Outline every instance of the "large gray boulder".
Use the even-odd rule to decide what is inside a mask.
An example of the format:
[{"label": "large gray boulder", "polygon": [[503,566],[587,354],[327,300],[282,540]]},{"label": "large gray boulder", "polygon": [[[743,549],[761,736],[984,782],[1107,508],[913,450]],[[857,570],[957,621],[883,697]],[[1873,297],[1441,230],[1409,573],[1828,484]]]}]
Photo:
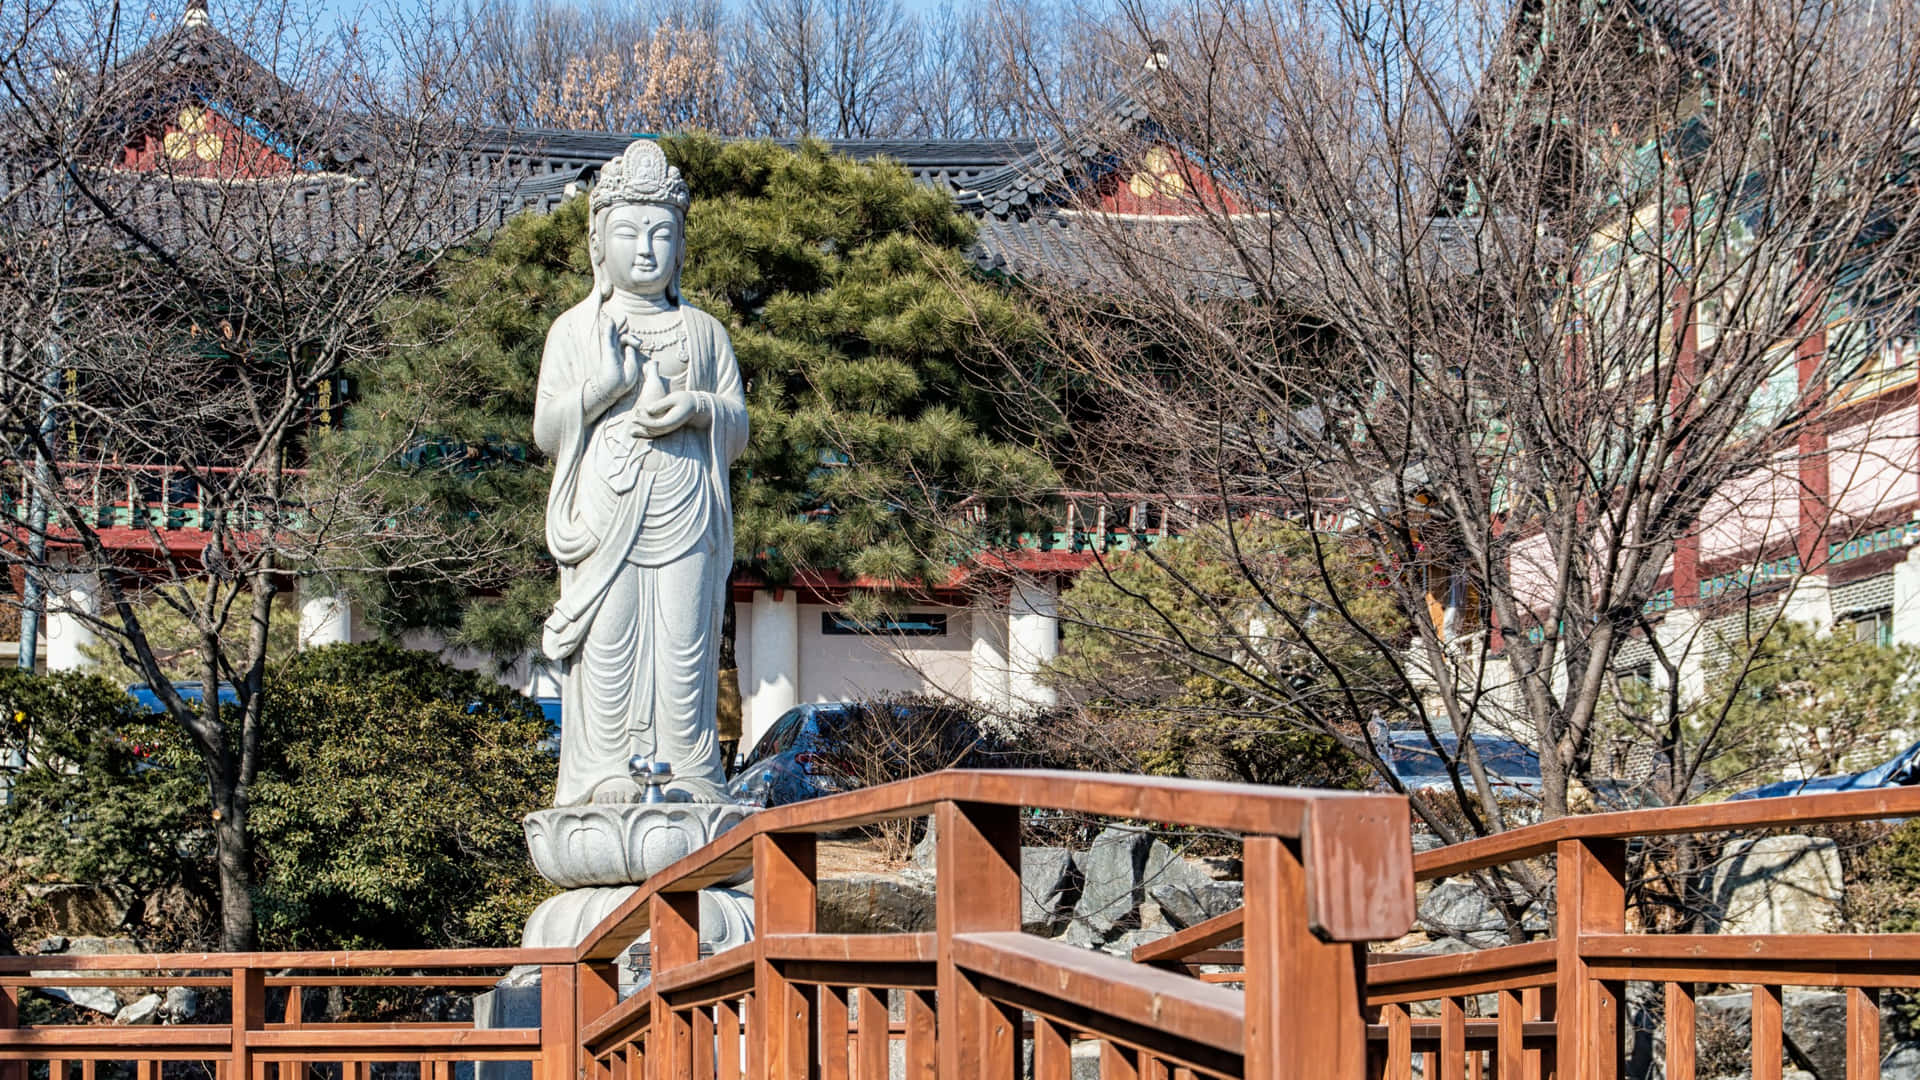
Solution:
[{"label": "large gray boulder", "polygon": [[1075,920],[1102,934],[1108,933],[1132,916],[1141,898],[1142,885],[1153,841],[1148,835],[1135,829],[1110,826],[1097,835],[1088,851],[1080,855],[1079,862],[1084,884],[1074,911]]},{"label": "large gray boulder", "polygon": [[113,1024],[123,1026],[138,1026],[153,1025],[161,1022],[164,1000],[161,995],[150,993],[127,1005],[115,1015]]},{"label": "large gray boulder", "polygon": [[820,880],[817,886],[818,908],[818,931],[822,933],[916,933],[934,930],[935,920],[934,892],[891,874],[858,873]]},{"label": "large gray boulder", "polygon": [[[120,1009],[120,1001],[112,989],[104,987],[77,987],[37,987],[37,991],[58,1000],[67,1001],[77,1006],[109,1016],[116,1016]],[[49,972],[34,972],[33,975],[57,978],[59,973]]]},{"label": "large gray boulder", "polygon": [[1198,885],[1152,885],[1147,888],[1148,897],[1154,902],[1173,929],[1184,929],[1239,908],[1244,904],[1244,884],[1236,881],[1207,881]]},{"label": "large gray boulder", "polygon": [[1064,928],[1072,913],[1072,906],[1079,884],[1079,873],[1071,852],[1064,848],[1028,847],[1021,852],[1022,924],[1026,932],[1046,936],[1057,934]]},{"label": "large gray boulder", "polygon": [[1881,1062],[1880,1073],[1882,1080],[1920,1080],[1920,1044],[1902,1044],[1893,1048]]},{"label": "large gray boulder", "polygon": [[1712,880],[1711,899],[1717,917],[1716,931],[1725,934],[1784,934],[1821,932],[1838,921],[1843,887],[1841,866],[1836,844],[1831,838],[1787,835],[1732,840],[1723,850]]},{"label": "large gray boulder", "polygon": [[199,1006],[199,995],[196,989],[184,987],[175,987],[167,990],[164,996],[161,1011],[163,1022],[174,1024],[184,1023],[194,1018],[197,1014]]},{"label": "large gray boulder", "polygon": [[[1796,1070],[1811,1080],[1846,1080],[1845,1036],[1845,994],[1840,992],[1787,990],[1782,995],[1783,1046],[1789,1076]],[[1752,995],[1744,992],[1697,998],[1697,1026],[1703,1040],[1714,1039],[1731,1048],[1750,1044]]]},{"label": "large gray boulder", "polygon": [[1783,1027],[1786,1039],[1800,1062],[1819,1080],[1846,1080],[1846,993],[1834,991],[1786,990],[1782,996]]}]

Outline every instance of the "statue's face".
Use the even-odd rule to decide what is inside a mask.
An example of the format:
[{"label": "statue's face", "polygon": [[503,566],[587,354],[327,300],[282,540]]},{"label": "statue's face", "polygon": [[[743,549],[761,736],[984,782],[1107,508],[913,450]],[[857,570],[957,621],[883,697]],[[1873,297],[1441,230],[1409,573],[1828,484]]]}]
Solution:
[{"label": "statue's face", "polygon": [[632,293],[651,296],[661,294],[669,287],[678,262],[681,240],[678,216],[669,208],[650,205],[622,205],[608,211],[605,225],[603,247],[604,269],[614,287]]}]

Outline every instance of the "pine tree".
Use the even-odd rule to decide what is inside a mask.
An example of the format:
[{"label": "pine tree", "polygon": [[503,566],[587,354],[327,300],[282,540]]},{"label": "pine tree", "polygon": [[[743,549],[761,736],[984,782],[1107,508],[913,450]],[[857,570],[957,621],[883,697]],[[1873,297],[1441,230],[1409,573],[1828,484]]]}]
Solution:
[{"label": "pine tree", "polygon": [[[975,232],[946,196],[917,184],[896,164],[855,162],[808,143],[795,152],[773,145],[683,135],[662,142],[693,190],[685,289],[691,302],[727,322],[746,383],[753,438],[733,473],[738,564],[775,585],[805,573],[833,573],[882,585],[870,598],[944,581],[970,553],[1023,527],[1022,511],[1056,482],[1044,460],[999,420],[991,387],[978,380],[989,358],[1039,353],[1037,318],[1011,287],[979,276],[964,256]],[[554,585],[541,527],[550,468],[530,443],[537,368],[548,324],[590,288],[584,195],[548,215],[521,215],[479,249],[450,259],[430,295],[412,299],[403,324],[411,336],[357,376],[359,396],[343,428],[320,441],[317,482],[364,489],[366,508],[392,521],[381,542],[362,554],[359,593],[374,621],[391,631],[427,626],[459,643],[506,658],[531,646]]]}]

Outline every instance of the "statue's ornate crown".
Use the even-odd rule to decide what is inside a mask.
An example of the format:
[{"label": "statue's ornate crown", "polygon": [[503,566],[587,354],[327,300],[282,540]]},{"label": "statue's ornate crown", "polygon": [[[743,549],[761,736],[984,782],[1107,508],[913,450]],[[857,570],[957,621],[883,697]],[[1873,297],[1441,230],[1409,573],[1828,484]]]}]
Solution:
[{"label": "statue's ornate crown", "polygon": [[684,213],[689,207],[691,192],[678,169],[669,164],[659,146],[653,140],[636,140],[618,157],[611,160],[602,168],[591,195],[591,208],[594,213],[617,205],[652,204],[672,207]]}]

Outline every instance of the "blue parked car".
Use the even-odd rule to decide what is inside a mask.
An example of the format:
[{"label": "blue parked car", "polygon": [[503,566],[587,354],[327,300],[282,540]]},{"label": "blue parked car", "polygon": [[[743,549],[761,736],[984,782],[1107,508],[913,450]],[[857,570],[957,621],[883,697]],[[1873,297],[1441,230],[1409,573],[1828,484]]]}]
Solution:
[{"label": "blue parked car", "polygon": [[[1409,791],[1452,789],[1452,780],[1446,769],[1446,760],[1458,761],[1459,737],[1447,732],[1436,735],[1439,753],[1423,729],[1395,729],[1387,732],[1381,756],[1389,769]],[[1542,791],[1539,756],[1521,742],[1503,737],[1475,735],[1472,740],[1498,796],[1536,800]],[[1462,782],[1472,787],[1464,763],[1459,763]]]},{"label": "blue parked car", "polygon": [[[129,686],[127,690],[137,703],[148,711],[157,714],[165,712],[165,707],[158,694],[148,683],[138,683]],[[197,703],[204,700],[203,684],[199,681],[180,681],[172,684],[174,689],[187,703]],[[217,698],[223,704],[237,703],[237,694],[231,684],[223,682],[218,685]]]},{"label": "blue parked car", "polygon": [[1870,769],[1853,773],[1779,782],[1754,788],[1728,797],[1728,801],[1830,792],[1911,786],[1920,781],[1920,742],[1887,761]]}]

